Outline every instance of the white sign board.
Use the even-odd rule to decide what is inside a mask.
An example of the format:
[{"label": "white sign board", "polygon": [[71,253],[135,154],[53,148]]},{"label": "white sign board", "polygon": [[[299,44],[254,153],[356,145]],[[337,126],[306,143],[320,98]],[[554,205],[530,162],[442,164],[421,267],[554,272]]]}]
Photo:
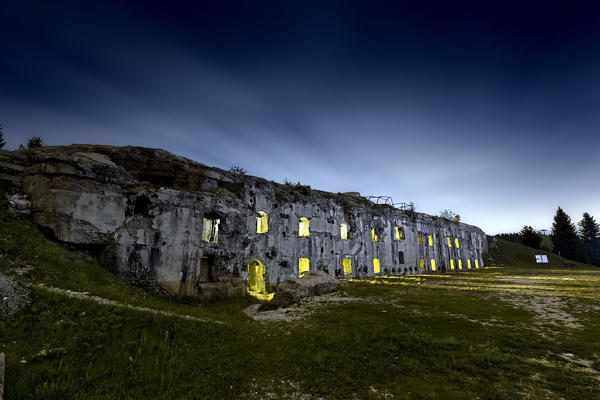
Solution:
[{"label": "white sign board", "polygon": [[536,263],[548,263],[548,259],[547,255],[535,255],[536,261]]}]

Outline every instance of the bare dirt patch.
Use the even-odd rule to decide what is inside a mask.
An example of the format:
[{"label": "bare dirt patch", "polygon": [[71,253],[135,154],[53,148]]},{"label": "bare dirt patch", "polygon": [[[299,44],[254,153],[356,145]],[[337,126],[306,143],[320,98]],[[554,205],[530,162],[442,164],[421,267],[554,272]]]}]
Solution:
[{"label": "bare dirt patch", "polygon": [[305,298],[298,304],[285,308],[280,308],[273,310],[258,312],[258,305],[253,305],[243,310],[247,315],[257,321],[264,322],[294,322],[302,319],[321,309],[330,305],[358,301],[365,301],[365,299],[355,297],[345,296],[338,293],[331,293],[323,295]]},{"label": "bare dirt patch", "polygon": [[[496,294],[500,299],[509,303],[516,307],[535,312],[534,329],[543,335],[556,333],[549,326],[577,329],[583,328],[583,324],[575,317],[566,310],[571,305],[571,299],[567,296],[558,296],[553,294],[551,286],[543,280],[525,277],[511,276],[505,276],[500,278],[505,281],[509,281],[511,286],[517,290],[503,291],[496,291]],[[545,292],[534,290],[539,287]],[[519,293],[519,288],[524,289]]]}]

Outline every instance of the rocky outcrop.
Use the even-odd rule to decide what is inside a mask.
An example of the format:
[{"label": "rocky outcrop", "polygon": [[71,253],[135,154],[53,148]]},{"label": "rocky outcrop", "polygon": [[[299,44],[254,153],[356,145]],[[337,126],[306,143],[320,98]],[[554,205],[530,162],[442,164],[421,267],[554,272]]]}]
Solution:
[{"label": "rocky outcrop", "polygon": [[22,217],[29,216],[31,212],[31,202],[26,198],[28,197],[16,193],[9,196],[7,194],[8,206],[8,215],[15,217]]},{"label": "rocky outcrop", "polygon": [[[359,278],[380,275],[398,275],[451,270],[452,266],[483,266],[482,254],[488,248],[485,234],[477,227],[381,204],[375,204],[355,193],[335,194],[311,189],[307,186],[275,183],[258,177],[237,174],[204,165],[160,150],[135,147],[73,145],[62,147],[47,147],[2,153],[14,165],[19,165],[9,177],[19,194],[31,202],[31,218],[61,241],[98,250],[104,263],[125,279],[137,284],[155,288],[157,284],[174,295],[212,297],[244,294],[242,283],[254,272],[253,282],[264,279],[264,287],[269,290],[288,279],[298,277],[300,259],[311,272],[321,271],[328,276]],[[257,228],[258,217],[268,219],[266,231]],[[300,221],[305,221],[306,234],[300,232]],[[247,268],[258,263],[265,268]]]},{"label": "rocky outcrop", "polygon": [[10,278],[0,273],[0,319],[7,317],[12,316],[26,308],[31,304],[31,296],[29,291],[19,286]]},{"label": "rocky outcrop", "polygon": [[335,290],[339,282],[338,280],[321,271],[311,271],[304,274],[302,277],[289,279],[283,282],[278,286],[274,296],[269,305],[275,308],[283,308],[288,307],[299,302],[302,298],[329,293]]}]

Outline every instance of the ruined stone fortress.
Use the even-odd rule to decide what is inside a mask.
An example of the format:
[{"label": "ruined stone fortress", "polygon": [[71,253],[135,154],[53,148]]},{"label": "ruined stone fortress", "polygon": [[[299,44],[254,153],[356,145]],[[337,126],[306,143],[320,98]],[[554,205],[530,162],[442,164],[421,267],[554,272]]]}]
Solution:
[{"label": "ruined stone fortress", "polygon": [[428,272],[461,272],[483,267],[482,254],[488,250],[485,233],[477,227],[417,212],[401,210],[385,204],[376,204],[357,194],[337,194],[311,189],[307,186],[280,183],[214,168],[156,149],[86,145],[59,146],[0,153],[0,180],[11,194],[30,201],[32,219],[60,241],[95,251],[105,265],[129,281],[181,296],[230,296],[244,293],[246,285],[255,293],[265,293],[284,280],[301,275],[306,271],[324,271],[331,276],[351,278],[413,274]]}]

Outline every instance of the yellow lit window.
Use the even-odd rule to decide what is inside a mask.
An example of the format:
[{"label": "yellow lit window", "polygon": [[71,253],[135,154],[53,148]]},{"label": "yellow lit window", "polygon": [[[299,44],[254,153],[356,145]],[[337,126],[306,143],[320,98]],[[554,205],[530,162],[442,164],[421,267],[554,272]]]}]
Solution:
[{"label": "yellow lit window", "polygon": [[450,259],[450,266],[451,270],[454,270],[455,268],[454,260],[452,259]]},{"label": "yellow lit window", "polygon": [[348,233],[347,226],[346,224],[341,224],[340,227],[340,231],[341,239],[346,240],[348,239],[347,234]]},{"label": "yellow lit window", "polygon": [[301,276],[303,275],[310,270],[310,265],[309,258],[299,258],[299,276]]},{"label": "yellow lit window", "polygon": [[212,219],[204,218],[203,222],[203,226],[202,239],[204,242],[213,243],[218,243],[218,228],[220,223],[220,219]]},{"label": "yellow lit window", "polygon": [[374,273],[380,273],[380,260],[374,257],[373,262]]},{"label": "yellow lit window", "polygon": [[428,237],[428,243],[431,248],[433,245],[433,237],[434,236],[430,235]]},{"label": "yellow lit window", "polygon": [[436,271],[436,264],[435,259],[432,259],[430,260],[431,264],[431,269],[432,271]]},{"label": "yellow lit window", "polygon": [[447,241],[448,247],[452,247],[452,243],[450,237],[447,237]]},{"label": "yellow lit window", "polygon": [[460,259],[459,258],[458,263],[459,270],[462,270],[462,259]]},{"label": "yellow lit window", "polygon": [[422,245],[423,243],[423,239],[422,234],[419,233],[418,236],[418,245]]},{"label": "yellow lit window", "polygon": [[477,258],[475,261],[475,268],[479,268],[479,261]]},{"label": "yellow lit window", "polygon": [[265,282],[266,266],[262,261],[258,260],[253,260],[248,266],[248,284],[247,288],[249,292],[253,293],[262,294],[266,294],[266,286]]},{"label": "yellow lit window", "polygon": [[424,259],[420,259],[420,268],[423,273],[425,270],[425,263]]},{"label": "yellow lit window", "polygon": [[471,260],[469,259],[468,258],[467,263],[468,269],[471,269]]},{"label": "yellow lit window", "polygon": [[267,233],[268,231],[268,214],[262,211],[258,211],[258,214],[256,218],[257,232],[258,233]]},{"label": "yellow lit window", "polygon": [[404,231],[402,227],[398,226],[396,226],[395,229],[395,236],[396,240],[404,240]]},{"label": "yellow lit window", "polygon": [[299,236],[309,236],[309,221],[307,218],[303,217],[301,217],[299,223]]},{"label": "yellow lit window", "polygon": [[347,275],[352,273],[351,260],[350,258],[344,258],[343,261],[344,275]]},{"label": "yellow lit window", "polygon": [[374,242],[378,242],[378,237],[376,233],[374,228],[373,227],[371,232],[372,234],[372,241]]},{"label": "yellow lit window", "polygon": [[457,238],[455,238],[455,247],[458,248],[459,248],[459,239]]}]

